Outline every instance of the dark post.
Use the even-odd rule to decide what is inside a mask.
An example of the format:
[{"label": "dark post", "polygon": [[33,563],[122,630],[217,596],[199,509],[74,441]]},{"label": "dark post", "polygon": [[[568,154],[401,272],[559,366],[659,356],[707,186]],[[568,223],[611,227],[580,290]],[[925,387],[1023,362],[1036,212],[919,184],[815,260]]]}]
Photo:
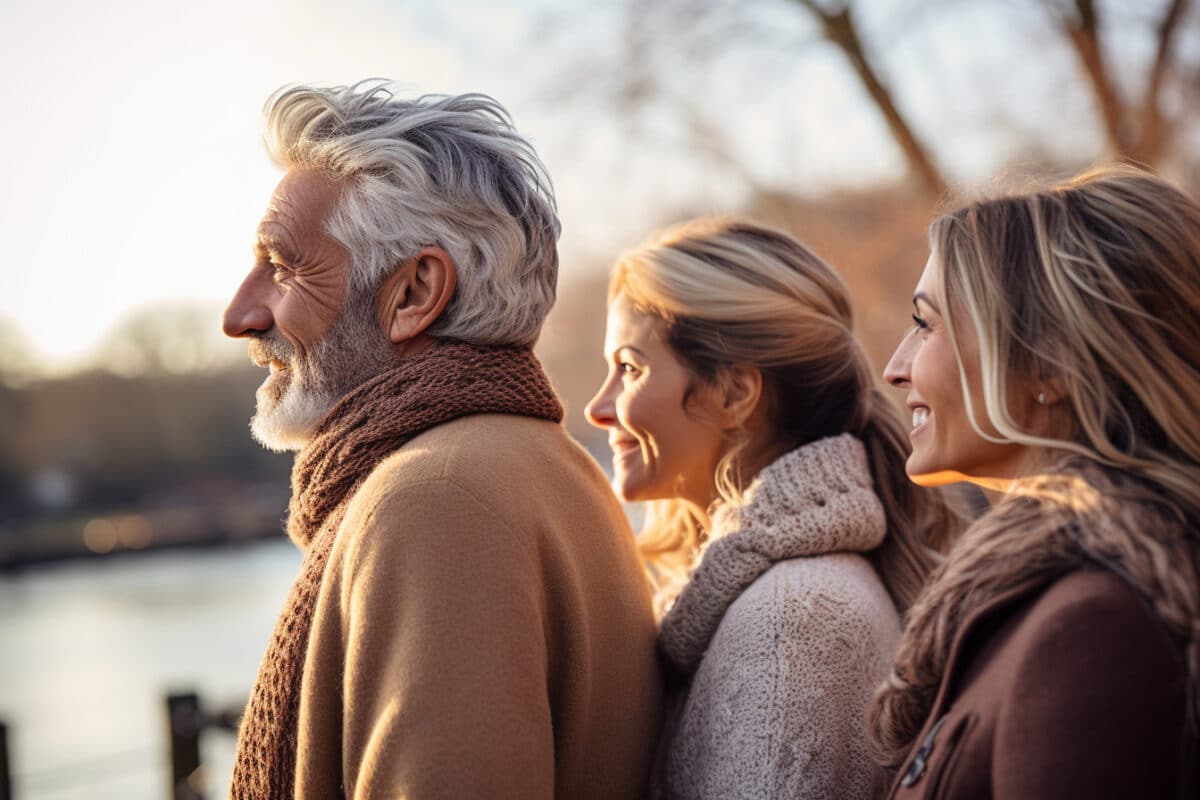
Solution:
[{"label": "dark post", "polygon": [[0,800],[12,800],[11,780],[8,757],[7,734],[7,726],[2,722],[0,722]]},{"label": "dark post", "polygon": [[203,721],[197,693],[171,694],[166,698],[170,733],[171,782],[171,800],[203,800],[204,783],[200,757],[199,740]]}]

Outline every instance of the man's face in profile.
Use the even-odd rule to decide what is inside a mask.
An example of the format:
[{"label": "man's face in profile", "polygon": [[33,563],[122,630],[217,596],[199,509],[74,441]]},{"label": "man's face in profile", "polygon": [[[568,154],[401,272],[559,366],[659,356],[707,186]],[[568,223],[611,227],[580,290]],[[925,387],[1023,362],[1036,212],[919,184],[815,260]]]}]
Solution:
[{"label": "man's face in profile", "polygon": [[249,337],[250,360],[271,371],[256,393],[257,405],[251,427],[256,439],[273,450],[297,450],[307,442],[323,414],[362,377],[383,339],[372,319],[370,303],[350,293],[350,255],[326,230],[325,224],[338,199],[338,186],[321,172],[300,170],[286,174],[275,190],[257,230],[254,265],[225,312],[224,329],[229,336]]}]

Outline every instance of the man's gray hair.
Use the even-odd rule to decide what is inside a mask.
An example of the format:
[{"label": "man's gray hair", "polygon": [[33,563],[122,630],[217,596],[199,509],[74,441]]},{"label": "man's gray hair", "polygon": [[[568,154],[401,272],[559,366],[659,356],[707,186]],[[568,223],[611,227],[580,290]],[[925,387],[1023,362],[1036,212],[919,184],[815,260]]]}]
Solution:
[{"label": "man's gray hair", "polygon": [[328,221],[328,232],[348,250],[352,258],[351,285],[358,292],[373,292],[398,263],[415,255],[423,246],[438,245],[449,253],[458,268],[458,281],[453,299],[429,332],[439,337],[483,344],[532,345],[555,298],[558,263],[556,244],[560,229],[551,183],[544,166],[529,143],[516,132],[504,107],[484,94],[426,95],[413,100],[398,99],[386,82],[368,81],[332,89],[298,86],[281,88],[265,104],[265,142],[272,160],[283,169],[319,169],[343,184],[340,199]]}]

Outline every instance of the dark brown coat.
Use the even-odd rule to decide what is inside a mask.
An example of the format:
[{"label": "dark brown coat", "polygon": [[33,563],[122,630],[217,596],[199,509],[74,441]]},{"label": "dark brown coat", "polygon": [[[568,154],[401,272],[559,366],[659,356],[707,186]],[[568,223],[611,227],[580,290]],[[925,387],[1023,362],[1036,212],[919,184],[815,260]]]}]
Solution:
[{"label": "dark brown coat", "polygon": [[893,783],[890,798],[997,798],[1029,800],[1071,798],[1197,798],[1197,742],[1185,725],[1186,673],[1181,652],[1150,608],[1125,582],[1106,570],[1080,570],[1051,581],[1031,581],[1001,596],[969,617],[955,641],[930,717]]}]

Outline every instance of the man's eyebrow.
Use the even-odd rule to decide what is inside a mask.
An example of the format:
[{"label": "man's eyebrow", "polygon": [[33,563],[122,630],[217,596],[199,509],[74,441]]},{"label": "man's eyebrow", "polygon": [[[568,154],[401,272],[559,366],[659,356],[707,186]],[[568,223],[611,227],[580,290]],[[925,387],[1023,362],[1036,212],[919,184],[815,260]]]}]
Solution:
[{"label": "man's eyebrow", "polygon": [[292,251],[285,240],[270,231],[259,230],[256,235],[254,247],[256,253],[261,254],[265,253],[269,254],[273,253],[277,253],[285,257],[291,256]]}]

